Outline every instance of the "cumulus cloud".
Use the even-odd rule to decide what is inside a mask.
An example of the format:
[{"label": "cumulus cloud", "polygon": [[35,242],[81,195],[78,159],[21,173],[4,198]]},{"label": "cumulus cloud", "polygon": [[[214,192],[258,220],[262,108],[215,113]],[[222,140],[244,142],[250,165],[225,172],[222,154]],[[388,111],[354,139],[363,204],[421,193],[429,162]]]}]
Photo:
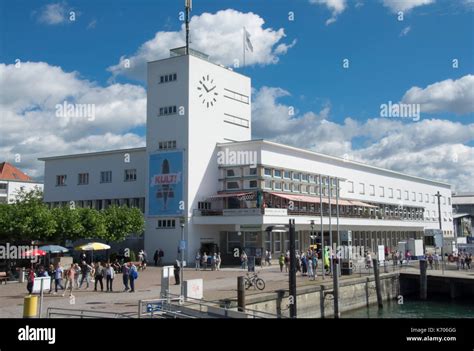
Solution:
[{"label": "cumulus cloud", "polygon": [[[213,14],[205,13],[198,16],[193,16],[190,21],[192,48],[211,55],[211,60],[224,65],[233,66],[237,59],[242,66],[242,46],[243,26],[250,34],[254,51],[246,54],[246,65],[268,65],[277,63],[280,56],[286,53],[297,42],[285,43],[281,41],[285,38],[284,28],[276,30],[269,28],[264,28],[265,21],[258,15],[251,12],[244,13],[231,9],[226,9]],[[145,79],[147,62],[168,57],[170,49],[184,45],[185,33],[183,24],[180,31],[158,31],[153,38],[143,43],[132,56],[122,56],[117,64],[113,65],[108,68],[114,77],[118,75],[124,75],[130,78],[141,80]]]},{"label": "cumulus cloud", "polygon": [[431,4],[435,3],[435,0],[382,0],[383,5],[388,8],[393,12],[396,13],[400,11],[403,11],[408,12],[417,7]]},{"label": "cumulus cloud", "polygon": [[38,18],[38,22],[50,25],[55,25],[63,23],[66,21],[67,12],[65,3],[54,3],[52,4],[48,4],[41,8]]},{"label": "cumulus cloud", "polygon": [[[337,16],[341,14],[347,7],[347,1],[345,0],[310,0],[310,3],[315,4],[323,5],[325,6],[331,11],[332,15],[326,22],[326,25],[333,23],[337,20]],[[361,6],[362,5],[357,5],[357,7]],[[356,3],[359,4],[361,3]]]},{"label": "cumulus cloud", "polygon": [[[474,171],[474,147],[467,146],[474,141],[474,123],[468,124],[436,119],[421,120],[417,123],[393,119],[371,118],[363,122],[348,117],[341,124],[329,120],[330,108],[326,107],[319,113],[297,111],[294,115],[287,113],[292,107],[279,102],[283,98],[289,96],[289,92],[278,88],[264,87],[254,93],[252,111],[252,126],[254,137],[259,137],[340,157],[345,157],[372,165],[431,179],[435,179],[453,184],[457,191],[472,191],[472,175]],[[362,145],[355,144],[355,139],[364,141]]]},{"label": "cumulus cloud", "polygon": [[[143,87],[129,84],[115,84],[104,86],[81,78],[77,72],[65,72],[59,67],[42,62],[24,62],[18,69],[15,65],[0,64],[0,86],[4,87],[0,99],[0,112],[2,128],[2,137],[0,141],[0,153],[7,160],[13,161],[16,155],[21,156],[21,164],[16,165],[28,171],[31,176],[42,175],[42,163],[35,161],[38,157],[130,147],[144,145],[144,138],[130,132],[133,128],[144,126],[146,119],[146,94]],[[58,114],[59,108],[65,104],[76,106],[93,106],[94,115],[68,114]]]},{"label": "cumulus cloud", "polygon": [[447,112],[454,113],[460,115],[466,114],[474,112],[474,75],[469,74],[456,80],[449,79],[429,85],[425,88],[415,87],[410,88],[404,95],[402,99],[402,103],[412,103],[421,104],[421,111],[426,113]]}]

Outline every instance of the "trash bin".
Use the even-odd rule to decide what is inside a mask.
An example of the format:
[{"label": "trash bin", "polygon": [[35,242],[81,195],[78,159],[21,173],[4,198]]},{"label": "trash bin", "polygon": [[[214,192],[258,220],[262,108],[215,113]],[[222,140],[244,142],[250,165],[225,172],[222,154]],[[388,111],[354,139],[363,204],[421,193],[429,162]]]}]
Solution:
[{"label": "trash bin", "polygon": [[38,317],[38,296],[29,295],[24,297],[24,303],[23,318],[34,318]]}]

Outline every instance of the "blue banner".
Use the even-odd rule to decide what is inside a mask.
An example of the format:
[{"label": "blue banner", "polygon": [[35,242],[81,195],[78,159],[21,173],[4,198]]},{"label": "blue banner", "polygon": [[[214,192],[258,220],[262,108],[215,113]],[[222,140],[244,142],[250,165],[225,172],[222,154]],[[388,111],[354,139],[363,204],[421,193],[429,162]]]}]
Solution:
[{"label": "blue banner", "polygon": [[155,215],[183,215],[185,209],[180,209],[180,203],[184,204],[183,193],[183,151],[175,151],[173,152],[162,152],[150,155],[149,162],[149,203],[148,214],[152,216]]}]

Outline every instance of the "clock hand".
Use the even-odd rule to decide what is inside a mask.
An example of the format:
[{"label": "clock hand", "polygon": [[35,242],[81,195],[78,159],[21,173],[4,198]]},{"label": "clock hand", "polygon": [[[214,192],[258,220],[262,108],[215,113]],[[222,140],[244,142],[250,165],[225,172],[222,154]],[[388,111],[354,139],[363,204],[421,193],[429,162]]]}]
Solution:
[{"label": "clock hand", "polygon": [[206,91],[206,92],[210,92],[209,91],[205,85],[206,84],[202,84],[204,88]]},{"label": "clock hand", "polygon": [[216,86],[215,86],[209,90],[206,91],[209,92],[210,92],[216,88]]}]

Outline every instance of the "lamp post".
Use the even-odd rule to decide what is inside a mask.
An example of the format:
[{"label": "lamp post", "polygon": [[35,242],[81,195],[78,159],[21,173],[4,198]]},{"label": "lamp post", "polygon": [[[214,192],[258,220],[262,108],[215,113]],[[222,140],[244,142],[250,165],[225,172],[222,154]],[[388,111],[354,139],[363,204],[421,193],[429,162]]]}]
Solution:
[{"label": "lamp post", "polygon": [[[440,200],[442,196],[439,191],[434,195],[437,197],[438,203],[438,212],[439,228],[441,231],[441,233],[443,240],[442,242],[444,243],[444,236],[442,230],[441,210],[441,200]],[[443,245],[441,245],[442,266],[442,273],[444,274],[445,267],[444,266],[444,260]]]},{"label": "lamp post", "polygon": [[180,247],[181,258],[181,262],[180,267],[181,265],[180,273],[181,293],[181,298],[184,299],[184,283],[183,279],[184,273],[184,260],[185,240],[184,232],[185,224],[186,219],[183,216],[180,220],[181,232],[181,239],[179,247]]}]

